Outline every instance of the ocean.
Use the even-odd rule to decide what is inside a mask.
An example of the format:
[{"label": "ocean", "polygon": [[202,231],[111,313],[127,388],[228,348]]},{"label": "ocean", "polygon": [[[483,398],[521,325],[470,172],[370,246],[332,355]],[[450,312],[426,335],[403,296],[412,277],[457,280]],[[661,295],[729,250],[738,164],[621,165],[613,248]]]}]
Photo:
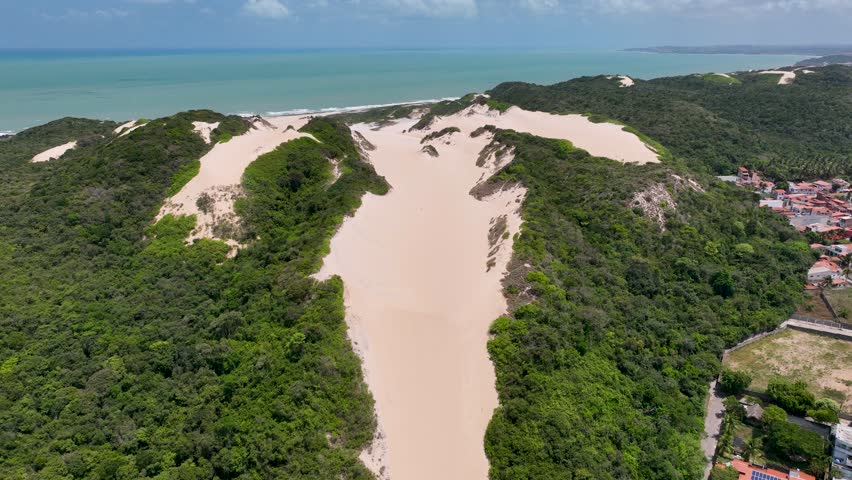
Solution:
[{"label": "ocean", "polygon": [[471,92],[480,92],[507,80],[549,84],[585,75],[623,74],[642,79],[702,72],[725,72],[776,67],[793,64],[804,56],[774,55],[694,55],[607,51],[532,50],[459,50],[252,50],[228,51],[99,50],[33,51],[0,50],[0,132],[15,132],[65,116],[85,117],[120,121],[141,118],[154,118],[193,108],[209,108],[223,113],[270,114],[373,105],[455,97]]}]

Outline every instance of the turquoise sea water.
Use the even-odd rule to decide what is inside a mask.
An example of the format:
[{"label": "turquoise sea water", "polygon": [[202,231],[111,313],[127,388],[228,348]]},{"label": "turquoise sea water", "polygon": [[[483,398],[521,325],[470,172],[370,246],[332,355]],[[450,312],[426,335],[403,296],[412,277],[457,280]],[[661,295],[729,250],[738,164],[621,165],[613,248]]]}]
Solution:
[{"label": "turquoise sea water", "polygon": [[684,55],[610,51],[430,50],[354,50],[254,51],[0,51],[0,131],[16,131],[64,116],[74,116],[117,120],[157,117],[192,108],[209,108],[225,113],[265,113],[382,104],[450,97],[487,89],[503,81],[523,81],[547,84],[585,75],[624,74],[643,79],[700,72],[725,72],[789,65],[804,57],[763,55]]}]

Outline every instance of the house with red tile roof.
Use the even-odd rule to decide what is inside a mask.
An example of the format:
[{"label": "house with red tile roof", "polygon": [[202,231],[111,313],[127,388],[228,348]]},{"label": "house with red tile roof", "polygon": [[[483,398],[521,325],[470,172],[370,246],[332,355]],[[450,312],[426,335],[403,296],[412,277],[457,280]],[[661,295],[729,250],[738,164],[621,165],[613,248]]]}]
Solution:
[{"label": "house with red tile roof", "polygon": [[734,459],[729,465],[719,464],[717,465],[726,468],[735,468],[739,474],[739,480],[817,480],[814,476],[794,469],[786,473],[772,468],[763,468],[743,461]]},{"label": "house with red tile roof", "polygon": [[830,192],[832,188],[832,183],[821,180],[813,182],[813,184],[817,189],[819,191],[826,192]]}]

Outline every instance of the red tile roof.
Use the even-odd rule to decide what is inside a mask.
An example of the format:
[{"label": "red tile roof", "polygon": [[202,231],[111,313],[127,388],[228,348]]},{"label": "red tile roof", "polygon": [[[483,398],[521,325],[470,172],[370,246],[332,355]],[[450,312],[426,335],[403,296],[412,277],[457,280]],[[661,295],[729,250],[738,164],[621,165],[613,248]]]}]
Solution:
[{"label": "red tile roof", "polygon": [[732,460],[732,467],[738,471],[740,480],[751,480],[753,472],[759,472],[776,477],[782,480],[817,480],[814,476],[802,472],[797,470],[792,470],[790,474],[770,468],[769,469],[756,466],[740,460]]}]

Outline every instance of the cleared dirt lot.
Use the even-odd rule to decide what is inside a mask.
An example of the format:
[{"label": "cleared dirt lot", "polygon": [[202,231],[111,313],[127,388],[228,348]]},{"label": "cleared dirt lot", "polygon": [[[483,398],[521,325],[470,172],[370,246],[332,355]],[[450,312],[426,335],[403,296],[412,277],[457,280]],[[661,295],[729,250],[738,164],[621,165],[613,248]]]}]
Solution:
[{"label": "cleared dirt lot", "polygon": [[811,391],[819,398],[830,398],[838,402],[846,413],[852,413],[852,342],[799,331],[788,328],[779,333],[769,336],[731,352],[725,360],[724,365],[729,368],[749,372],[753,379],[750,389],[761,392],[765,390],[770,380],[779,376],[794,380],[803,380],[811,386]]}]

